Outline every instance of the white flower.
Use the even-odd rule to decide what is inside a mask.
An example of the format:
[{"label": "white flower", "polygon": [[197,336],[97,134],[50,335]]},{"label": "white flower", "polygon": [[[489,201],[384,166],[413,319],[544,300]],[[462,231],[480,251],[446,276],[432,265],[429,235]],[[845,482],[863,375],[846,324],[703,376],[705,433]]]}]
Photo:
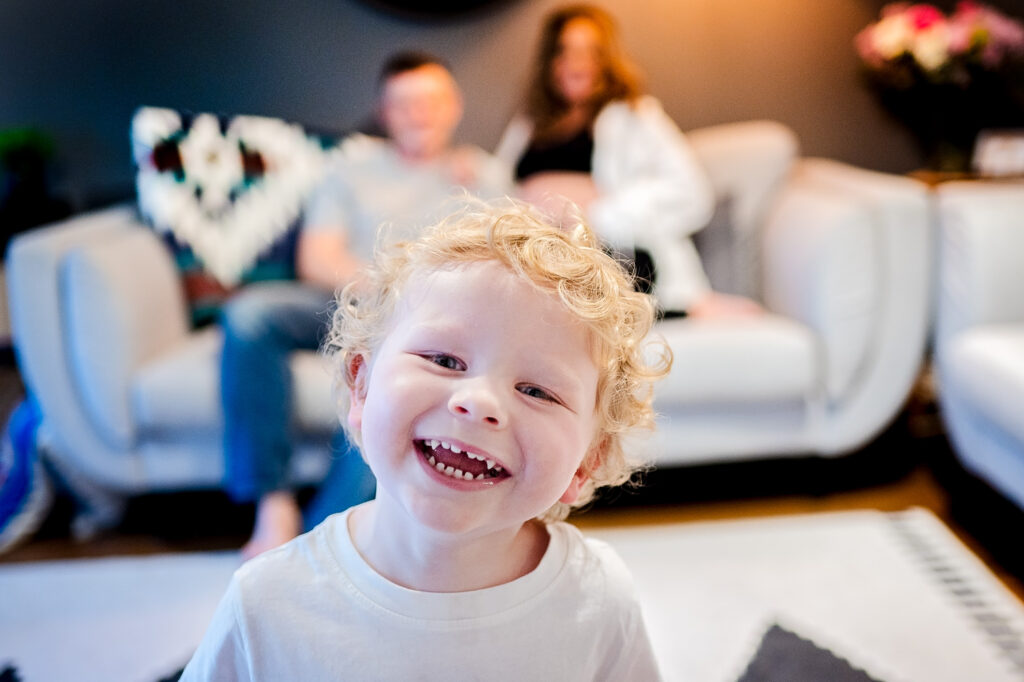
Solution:
[{"label": "white flower", "polygon": [[948,28],[944,22],[934,24],[926,29],[920,31],[915,35],[911,51],[914,58],[921,67],[927,71],[937,71],[945,65],[949,58],[950,37]]},{"label": "white flower", "polygon": [[872,33],[872,40],[875,51],[884,59],[892,60],[910,50],[914,33],[913,28],[906,19],[904,15],[892,15],[881,19],[874,27]]}]

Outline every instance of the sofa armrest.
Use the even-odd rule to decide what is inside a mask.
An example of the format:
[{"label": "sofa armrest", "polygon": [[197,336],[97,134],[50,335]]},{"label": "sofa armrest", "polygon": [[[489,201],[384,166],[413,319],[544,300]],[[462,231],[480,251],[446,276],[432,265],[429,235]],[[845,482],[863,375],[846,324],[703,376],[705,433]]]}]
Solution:
[{"label": "sofa armrest", "polygon": [[1004,182],[956,182],[943,184],[936,188],[936,209],[940,233],[936,341],[940,349],[952,336],[965,329],[976,325],[1024,322],[1024,231],[1021,220],[1024,215],[1024,184]]},{"label": "sofa armrest", "polygon": [[106,437],[123,448],[134,444],[136,428],[130,397],[131,378],[139,366],[183,341],[188,334],[187,311],[182,285],[175,266],[166,248],[149,229],[133,229],[105,240],[84,245],[67,254],[62,273],[65,302],[64,310],[70,365],[85,406]]},{"label": "sofa armrest", "polygon": [[20,234],[11,244],[7,259],[12,329],[21,370],[29,386],[40,402],[55,446],[64,451],[91,452],[84,473],[100,478],[125,466],[104,468],[105,459],[130,447],[134,434],[126,380],[133,367],[188,333],[185,302],[172,261],[157,237],[142,227],[132,206],[117,206]]},{"label": "sofa armrest", "polygon": [[[930,196],[926,185],[905,177],[863,170],[839,162],[820,159],[801,159],[771,215],[765,234],[765,301],[772,310],[799,320],[813,329],[820,340],[825,377],[823,388],[829,410],[858,416],[851,419],[877,421],[876,430],[883,428],[888,417],[896,413],[916,379],[923,357],[930,316],[930,292],[932,265]],[[831,424],[836,449],[846,448],[855,433],[874,435],[862,424]]]},{"label": "sofa armrest", "polygon": [[824,190],[795,179],[782,194],[768,221],[764,235],[764,281],[765,303],[772,311],[801,322],[812,330],[819,341],[824,365],[824,392],[831,401],[840,398],[849,387],[859,368],[866,359],[881,287],[878,264],[874,256],[879,249],[877,229],[866,206],[841,193]]}]

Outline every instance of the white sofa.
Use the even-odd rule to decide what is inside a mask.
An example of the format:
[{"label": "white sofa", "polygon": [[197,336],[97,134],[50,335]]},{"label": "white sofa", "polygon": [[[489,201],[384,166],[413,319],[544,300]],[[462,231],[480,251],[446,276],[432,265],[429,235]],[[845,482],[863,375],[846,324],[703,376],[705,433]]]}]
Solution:
[{"label": "white sofa", "polygon": [[954,451],[966,468],[1024,509],[1024,182],[959,182],[942,184],[936,190],[936,208],[941,236],[940,240],[935,351],[941,411]]},{"label": "white sofa", "polygon": [[[17,361],[26,386],[39,402],[44,418],[37,435],[40,448],[77,495],[80,505],[76,527],[83,535],[119,520],[126,496],[144,492],[219,487],[223,474],[222,413],[219,398],[219,353],[223,336],[215,326],[192,331],[179,273],[164,242],[140,222],[135,206],[125,205],[89,213],[20,235],[9,247],[7,265],[9,301]],[[336,422],[327,367],[315,353],[296,353],[292,360],[296,433],[295,479],[315,482],[327,472],[329,440]]]},{"label": "white sofa", "polygon": [[[745,228],[759,248],[749,250],[761,258],[747,267],[756,275],[755,288],[745,291],[761,298],[770,315],[745,319],[665,321],[659,326],[676,354],[672,375],[655,391],[660,427],[650,450],[657,464],[680,464],[806,454],[833,455],[848,453],[866,444],[890,424],[906,400],[920,370],[929,329],[931,272],[930,201],[927,186],[909,178],[862,170],[828,159],[799,159],[772,191],[764,194]],[[739,147],[728,126],[694,132],[692,138],[720,193],[739,186],[763,161]]]},{"label": "white sofa", "polygon": [[[661,427],[654,441],[640,445],[661,465],[809,453],[832,455],[850,451],[872,439],[894,418],[907,396],[921,364],[928,318],[929,248],[927,193],[917,182],[824,160],[798,160],[797,140],[788,128],[773,122],[745,122],[692,131],[691,139],[718,192],[718,212],[697,241],[714,283],[721,289],[761,297],[772,314],[752,319],[719,321],[669,320],[658,327],[675,350],[675,369],[656,394]],[[219,330],[190,331],[178,273],[159,239],[140,223],[132,206],[123,206],[88,214],[23,235],[12,244],[8,258],[11,315],[20,367],[45,416],[40,438],[51,459],[88,495],[97,524],[117,517],[119,496],[147,491],[219,487],[223,469],[217,366]],[[294,358],[299,477],[312,480],[323,473],[327,435],[335,424],[328,372],[317,356],[298,352]]]}]

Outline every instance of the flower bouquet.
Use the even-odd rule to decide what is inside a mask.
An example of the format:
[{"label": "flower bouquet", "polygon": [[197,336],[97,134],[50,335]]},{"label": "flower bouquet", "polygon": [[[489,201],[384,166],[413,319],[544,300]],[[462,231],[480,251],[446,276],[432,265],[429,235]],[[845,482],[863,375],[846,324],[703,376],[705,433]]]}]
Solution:
[{"label": "flower bouquet", "polygon": [[908,127],[918,143],[929,167],[935,170],[966,171],[975,139],[982,128],[1024,127],[1024,24],[992,8],[975,2],[964,1],[958,4],[954,12],[948,16],[934,6],[927,4],[893,3],[883,7],[879,20],[867,26],[855,37],[855,45],[863,64],[865,77],[885,109]]}]

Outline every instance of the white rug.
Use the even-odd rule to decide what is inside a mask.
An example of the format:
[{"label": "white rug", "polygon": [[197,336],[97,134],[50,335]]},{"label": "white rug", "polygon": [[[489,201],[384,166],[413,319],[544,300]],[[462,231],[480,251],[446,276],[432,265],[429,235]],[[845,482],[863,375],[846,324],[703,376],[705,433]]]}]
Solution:
[{"label": "white rug", "polygon": [[[899,514],[856,512],[756,520],[606,529],[589,533],[613,543],[634,572],[656,650],[668,680],[736,681],[757,650],[763,634],[773,623],[811,640],[882,682],[1002,681],[1024,679],[1024,606],[928,512],[916,510]],[[14,664],[23,680],[88,680],[153,682],[176,671],[187,661],[239,559],[234,552],[0,565],[0,669]]]},{"label": "white rug", "polygon": [[741,675],[765,632],[774,622],[818,644],[880,681],[950,682],[1024,680],[1024,605],[930,512],[916,509],[898,514],[864,511],[753,520],[671,525],[590,532],[615,546],[634,573],[651,636],[667,680],[734,681]]},{"label": "white rug", "polygon": [[238,553],[203,553],[0,565],[0,670],[12,664],[25,682],[48,681],[109,681],[154,682],[179,670],[187,662],[206,629],[207,623],[240,560]]}]

